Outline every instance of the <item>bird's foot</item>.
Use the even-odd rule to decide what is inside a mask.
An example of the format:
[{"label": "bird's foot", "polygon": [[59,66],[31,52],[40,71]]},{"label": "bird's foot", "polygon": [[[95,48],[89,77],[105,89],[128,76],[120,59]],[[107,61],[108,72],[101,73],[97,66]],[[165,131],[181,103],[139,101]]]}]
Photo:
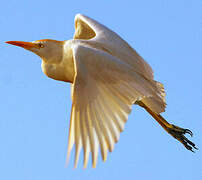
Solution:
[{"label": "bird's foot", "polygon": [[190,135],[192,138],[193,134],[192,131],[188,129],[184,129],[179,127],[172,124],[170,124],[170,127],[167,127],[167,132],[170,134],[184,145],[186,149],[190,150],[190,151],[194,152],[194,149],[198,149],[193,142],[192,142],[185,137],[185,135],[186,133]]}]

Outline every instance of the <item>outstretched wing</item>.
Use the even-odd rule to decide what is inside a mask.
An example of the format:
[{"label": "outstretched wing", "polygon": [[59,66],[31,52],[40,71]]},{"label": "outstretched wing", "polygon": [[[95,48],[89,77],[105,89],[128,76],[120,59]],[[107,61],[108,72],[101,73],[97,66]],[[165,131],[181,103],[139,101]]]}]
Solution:
[{"label": "outstretched wing", "polygon": [[114,32],[105,26],[94,20],[86,16],[79,14],[78,13],[75,17],[75,30],[74,39],[87,40],[88,40],[88,43],[98,45],[103,47],[109,52],[118,58],[122,61],[130,65],[135,71],[140,73],[144,76],[150,79],[153,79],[153,73],[152,69],[142,57],[125,41],[118,35]]},{"label": "outstretched wing", "polygon": [[86,167],[88,162],[90,151],[92,154],[92,163],[94,168],[96,165],[99,148],[100,147],[103,160],[105,161],[107,157],[107,152],[113,150],[114,144],[118,141],[120,133],[124,129],[124,125],[128,118],[128,116],[131,111],[131,107],[133,103],[146,97],[153,97],[161,102],[160,92],[156,86],[154,81],[149,80],[140,74],[134,71],[128,64],[109,54],[103,51],[89,47],[78,45],[72,46],[76,74],[72,88],[72,108],[70,125],[68,149],[68,158],[74,144],[75,144],[75,166],[76,168],[82,146],[84,153],[84,167]]}]

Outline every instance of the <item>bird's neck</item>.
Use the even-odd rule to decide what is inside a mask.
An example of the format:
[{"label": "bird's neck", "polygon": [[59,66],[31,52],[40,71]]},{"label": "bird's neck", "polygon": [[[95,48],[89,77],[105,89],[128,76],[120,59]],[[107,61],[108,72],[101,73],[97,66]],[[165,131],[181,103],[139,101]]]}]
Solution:
[{"label": "bird's neck", "polygon": [[48,77],[56,80],[68,82],[73,83],[74,78],[75,74],[74,64],[73,59],[72,51],[70,46],[65,46],[64,50],[61,56],[59,57],[60,56],[56,57],[61,59],[57,59],[57,61],[53,59],[52,61],[45,59],[42,58],[42,65],[41,63],[42,70],[47,77],[48,75]]}]

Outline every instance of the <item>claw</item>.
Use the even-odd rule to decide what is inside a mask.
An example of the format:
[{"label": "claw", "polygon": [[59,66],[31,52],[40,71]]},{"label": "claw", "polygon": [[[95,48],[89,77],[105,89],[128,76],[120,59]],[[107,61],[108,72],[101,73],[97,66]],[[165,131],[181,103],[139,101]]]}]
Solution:
[{"label": "claw", "polygon": [[169,133],[175,138],[182,143],[185,147],[187,149],[193,152],[195,151],[193,149],[199,150],[198,149],[193,142],[189,140],[184,136],[186,133],[190,135],[192,138],[193,134],[192,131],[188,129],[184,129],[174,125],[172,125],[172,126],[168,128],[168,133]]},{"label": "claw", "polygon": [[184,134],[186,134],[186,133],[190,135],[192,138],[193,134],[192,131],[188,129],[184,129]]},{"label": "claw", "polygon": [[197,151],[198,149],[193,142],[189,140],[184,136],[182,136],[183,138],[183,140],[181,141],[186,148],[191,151],[194,152],[196,151],[192,151],[194,150],[192,148],[196,149]]}]

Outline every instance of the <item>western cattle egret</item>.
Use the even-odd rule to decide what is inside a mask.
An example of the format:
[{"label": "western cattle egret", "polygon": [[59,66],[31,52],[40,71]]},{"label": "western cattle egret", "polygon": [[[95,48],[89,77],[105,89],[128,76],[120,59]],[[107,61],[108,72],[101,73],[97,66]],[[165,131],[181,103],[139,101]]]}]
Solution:
[{"label": "western cattle egret", "polygon": [[96,167],[99,148],[100,148],[103,161],[106,160],[108,151],[113,151],[114,145],[119,139],[120,133],[124,130],[124,125],[127,120],[133,104],[137,104],[142,107],[170,134],[179,141],[189,150],[197,149],[194,143],[188,140],[184,135],[187,133],[192,136],[192,132],[188,129],[184,129],[169,123],[159,114],[165,111],[166,104],[165,101],[165,94],[163,85],[153,79],[153,72],[151,68],[135,50],[126,42],[114,32],[96,21],[84,15],[78,14],[75,18],[75,32],[73,40],[59,41],[48,39],[39,40],[31,42],[13,41],[8,41],[7,43],[25,48],[41,57],[42,61],[41,67],[43,72],[49,77],[56,80],[68,82],[72,83],[72,105],[68,144],[67,160],[75,143],[75,162],[74,166],[77,167],[80,152],[83,147],[84,155],[84,169],[87,165],[90,151],[92,155],[92,166]]}]

